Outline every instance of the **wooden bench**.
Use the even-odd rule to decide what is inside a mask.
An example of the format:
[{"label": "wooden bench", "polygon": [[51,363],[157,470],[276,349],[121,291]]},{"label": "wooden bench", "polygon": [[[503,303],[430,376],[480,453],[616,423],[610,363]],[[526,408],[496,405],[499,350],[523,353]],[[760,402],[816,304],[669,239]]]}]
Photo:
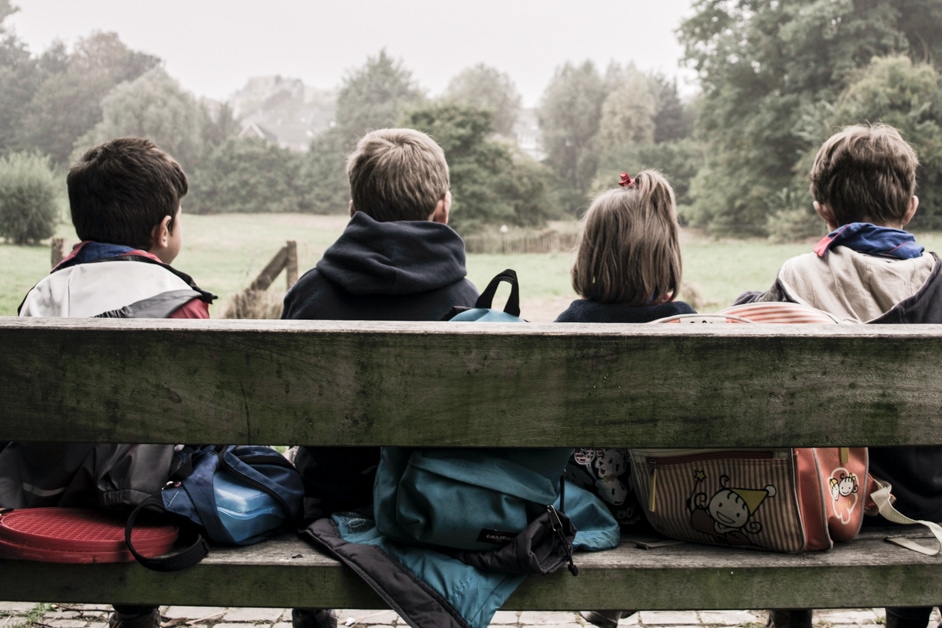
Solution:
[{"label": "wooden bench", "polygon": [[[309,322],[305,321],[139,321],[0,318],[0,439],[118,442],[456,446],[573,446],[704,447],[917,445],[942,444],[942,326],[600,325]],[[869,534],[827,552],[787,555],[686,544],[642,550],[627,538],[617,550],[575,557],[581,573],[528,578],[504,607],[519,610],[572,610],[597,608],[682,609],[851,608],[891,605],[934,605],[942,601],[942,557],[927,557],[884,542],[882,534]],[[15,601],[294,607],[380,608],[385,605],[352,572],[290,535],[254,547],[214,550],[201,564],[184,572],[157,574],[134,564],[69,565],[0,560],[0,600]]]}]

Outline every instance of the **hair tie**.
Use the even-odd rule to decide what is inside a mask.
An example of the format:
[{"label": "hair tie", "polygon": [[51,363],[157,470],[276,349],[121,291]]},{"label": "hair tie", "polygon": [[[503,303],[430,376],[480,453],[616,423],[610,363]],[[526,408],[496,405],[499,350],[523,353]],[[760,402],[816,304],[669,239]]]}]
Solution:
[{"label": "hair tie", "polygon": [[624,172],[620,174],[620,178],[619,185],[631,189],[636,189],[636,180],[632,179],[628,173]]}]

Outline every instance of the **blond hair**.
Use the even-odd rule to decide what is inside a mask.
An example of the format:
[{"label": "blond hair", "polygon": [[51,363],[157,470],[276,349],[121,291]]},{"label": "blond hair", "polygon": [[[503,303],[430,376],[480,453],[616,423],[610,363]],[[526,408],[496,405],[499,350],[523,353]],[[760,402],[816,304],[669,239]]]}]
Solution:
[{"label": "blond hair", "polygon": [[664,177],[655,170],[646,170],[639,173],[632,186],[609,190],[596,197],[583,218],[571,275],[574,290],[584,298],[605,303],[619,303],[631,305],[647,305],[660,303],[672,299],[680,286],[682,267],[679,240],[679,230],[673,190]]},{"label": "blond hair", "polygon": [[377,221],[429,220],[438,202],[446,197],[450,184],[448,168],[443,150],[430,136],[412,129],[382,129],[366,134],[358,143],[356,150],[348,157],[347,172],[350,184],[353,209],[367,214]]},{"label": "blond hair", "polygon": [[916,188],[916,173],[919,163],[915,152],[894,127],[879,124],[873,126],[859,125],[849,126],[828,139],[818,151],[810,175],[810,191],[815,201],[830,207],[838,224],[842,225],[853,222],[870,222],[880,225],[899,223],[906,215]]}]

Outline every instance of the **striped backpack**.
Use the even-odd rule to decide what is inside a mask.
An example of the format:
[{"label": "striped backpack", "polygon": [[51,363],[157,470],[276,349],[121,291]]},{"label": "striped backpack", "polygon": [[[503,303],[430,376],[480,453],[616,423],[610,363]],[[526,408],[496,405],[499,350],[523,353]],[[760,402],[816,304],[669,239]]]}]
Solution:
[{"label": "striped backpack", "polygon": [[[632,483],[650,525],[665,536],[688,541],[792,553],[810,550],[829,550],[835,542],[851,541],[860,531],[864,514],[879,514],[896,523],[918,523],[904,517],[891,506],[890,486],[869,475],[867,447],[803,447],[795,448],[741,449],[631,449]],[[661,319],[653,323],[777,323],[842,324],[841,320],[825,312],[795,303],[765,302],[734,306],[715,314],[692,314]],[[932,523],[934,533],[942,544],[942,528]],[[907,547],[925,553],[933,553],[924,546]]]}]

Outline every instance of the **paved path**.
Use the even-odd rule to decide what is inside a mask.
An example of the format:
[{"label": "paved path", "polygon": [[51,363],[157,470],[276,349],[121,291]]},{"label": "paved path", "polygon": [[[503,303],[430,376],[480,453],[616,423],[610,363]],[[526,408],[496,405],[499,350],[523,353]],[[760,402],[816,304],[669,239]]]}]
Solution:
[{"label": "paved path", "polygon": [[[194,626],[218,628],[291,628],[289,609],[192,607],[172,606],[162,608],[163,628]],[[110,610],[109,605],[46,605],[39,607],[33,603],[0,602],[0,628],[12,628],[31,625],[43,628],[106,628]],[[766,613],[759,611],[724,611],[664,612],[643,612],[621,622],[622,627],[687,628],[699,626],[719,628],[739,626],[758,628],[765,625]],[[549,626],[553,628],[577,628],[589,625],[575,612],[521,612],[499,611],[491,624],[496,628],[511,628],[535,626]],[[818,611],[815,615],[815,624],[824,628],[874,627],[885,624],[882,609]],[[408,626],[392,611],[341,610],[339,625],[354,628],[387,628]],[[934,626],[940,621],[937,609],[930,624]]]}]

